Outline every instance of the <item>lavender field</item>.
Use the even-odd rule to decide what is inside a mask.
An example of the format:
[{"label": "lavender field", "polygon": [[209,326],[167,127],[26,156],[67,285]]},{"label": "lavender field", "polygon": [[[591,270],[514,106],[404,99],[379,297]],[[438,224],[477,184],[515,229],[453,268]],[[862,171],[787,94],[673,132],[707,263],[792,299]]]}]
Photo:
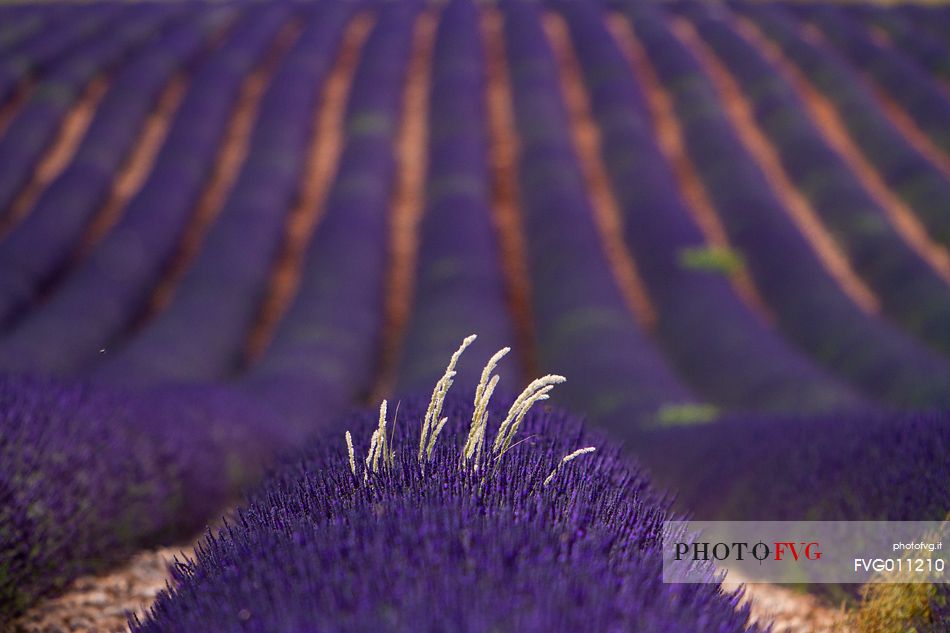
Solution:
[{"label": "lavender field", "polygon": [[762,588],[662,582],[661,532],[668,519],[944,521],[950,519],[950,5],[678,0],[380,0],[112,2],[0,4],[0,630],[303,633],[340,631],[523,632],[950,632],[950,584],[787,589],[780,611],[761,609]]}]

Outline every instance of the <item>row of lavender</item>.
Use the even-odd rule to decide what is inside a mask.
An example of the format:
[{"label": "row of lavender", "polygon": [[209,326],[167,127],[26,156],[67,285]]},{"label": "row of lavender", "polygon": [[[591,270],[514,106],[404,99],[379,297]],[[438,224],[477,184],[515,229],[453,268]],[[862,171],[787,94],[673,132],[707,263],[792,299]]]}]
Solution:
[{"label": "row of lavender", "polygon": [[[3,611],[5,617],[31,604],[39,596],[59,588],[78,574],[121,559],[141,543],[174,536],[204,523],[210,506],[223,504],[243,478],[237,466],[253,471],[277,442],[266,444],[277,428],[268,411],[254,410],[255,404],[198,389],[149,394],[121,394],[108,389],[4,378],[4,434],[0,445],[3,455],[2,489],[4,516],[0,523]],[[257,431],[233,423],[235,411],[261,425]],[[230,46],[238,52],[246,45],[253,56],[255,37]],[[274,29],[281,19],[260,20]],[[175,147],[175,135],[170,135],[166,146]],[[187,101],[179,114],[187,121]]]},{"label": "row of lavender", "polygon": [[[950,439],[944,414],[872,414],[867,412],[805,418],[730,416],[717,423],[698,427],[651,430],[634,435],[638,454],[661,476],[661,481],[682,493],[682,506],[702,517],[775,519],[800,517],[905,519],[914,515],[942,520],[950,507],[946,483],[949,472],[943,457]],[[715,94],[701,67],[667,30],[659,16],[646,7],[634,7],[630,13],[651,64],[660,67],[661,80],[672,95],[686,129],[687,145],[720,214],[738,197],[750,194],[747,183],[765,183],[733,135],[716,99],[699,97]],[[885,356],[900,350],[896,368],[916,373],[916,379],[898,386],[888,397],[901,406],[925,405],[946,388],[946,363],[880,319],[868,320],[836,296],[832,301],[848,308],[850,327],[864,328],[862,349],[875,349],[884,336],[894,341],[885,345]],[[656,243],[663,244],[661,227],[675,235],[670,225],[674,215],[649,216],[653,200],[647,196],[663,178],[637,179],[633,174],[656,166],[646,161],[634,163],[639,169],[614,171],[614,188],[624,206],[624,225],[639,227],[640,248],[631,247],[649,286],[652,272],[658,265]],[[605,163],[615,165],[626,147],[613,141],[629,126],[642,134],[652,126],[641,117],[638,125],[629,108],[619,109],[616,102],[633,101],[622,77],[631,73],[616,67],[612,70],[588,62],[585,69],[595,113],[599,106]],[[562,9],[572,30],[581,62],[599,48],[602,56],[611,48],[611,39],[595,16],[585,26],[584,9],[568,3]],[[753,236],[740,240],[753,218],[741,218],[737,209],[731,219],[724,218],[730,239],[756,252],[754,265],[781,276],[782,241],[752,249]],[[870,366],[895,367],[885,358],[860,358],[855,372],[846,372],[842,357],[823,357],[818,346],[804,347],[817,359],[872,394]],[[778,324],[793,341],[796,332],[804,333],[800,306],[777,302],[775,292],[769,292],[770,305],[786,307],[778,315]],[[938,630],[945,626],[946,592],[936,592],[923,621],[900,624]],[[750,180],[732,179],[729,191],[721,179],[717,198],[715,191],[725,156],[731,168],[737,165]],[[728,375],[750,366],[751,354],[726,361],[714,368]],[[684,337],[729,302],[707,303],[705,313],[678,333]],[[747,211],[769,206],[766,186],[757,195],[754,184],[752,205],[734,205]],[[754,327],[728,339],[728,344],[745,343],[747,351],[763,343],[748,335]],[[631,178],[645,195],[640,204],[624,190]],[[675,283],[664,291],[656,282],[649,288],[654,298],[676,293]],[[773,354],[765,368],[791,367],[784,356]],[[776,237],[794,242],[795,228],[784,229],[780,220]],[[718,124],[689,128],[712,113]],[[768,290],[782,292],[782,277],[776,276]],[[680,370],[696,385],[701,384],[686,364]],[[946,288],[931,284],[937,302]],[[702,92],[677,93],[684,85],[695,91],[698,83]],[[597,81],[604,82],[599,97],[609,105],[598,104]],[[677,278],[668,265],[663,281]],[[722,142],[723,133],[732,138],[732,150]],[[802,300],[810,295],[804,285],[798,289]],[[669,200],[662,200],[662,209],[676,208]],[[660,336],[666,346],[678,339]],[[745,63],[734,57],[728,65]]]},{"label": "row of lavender", "polygon": [[346,135],[333,184],[326,198],[323,216],[304,259],[300,288],[262,359],[248,370],[241,383],[278,404],[290,397],[298,417],[326,427],[341,410],[371,391],[383,328],[383,303],[390,236],[389,206],[396,184],[395,142],[403,101],[403,88],[412,50],[413,25],[419,7],[409,3],[382,7],[375,12],[376,23],[363,46],[350,90],[344,127]]},{"label": "row of lavender", "polygon": [[[640,453],[660,478],[681,494],[681,503],[700,518],[795,519],[805,516],[829,518],[898,520],[921,516],[936,520],[946,517],[950,503],[946,483],[948,468],[942,456],[950,438],[945,414],[863,414],[799,418],[734,416],[704,427],[661,429],[643,436]],[[781,221],[787,218],[729,124],[713,84],[693,52],[673,35],[666,20],[645,7],[633,7],[630,11],[638,35],[682,121],[686,146],[732,240],[752,262],[751,270],[786,334],[792,339],[820,331],[802,328],[800,302],[780,300],[788,267],[775,262],[771,282],[763,282],[761,274],[770,270],[767,259],[795,251],[805,262],[810,250],[793,245],[800,236]],[[769,115],[774,115],[772,143],[782,156],[784,137],[791,153],[822,151],[780,79],[761,70],[767,63],[729,27],[730,20],[714,20],[707,7],[689,5],[684,13],[748,93],[763,128],[768,133]],[[944,364],[883,322],[858,313],[836,288],[823,297],[801,292],[799,301],[814,297],[838,308],[822,316],[839,315],[825,333],[827,343],[845,342],[844,332],[862,339],[864,348],[905,356],[890,367],[919,374],[904,386],[911,390],[888,396],[907,405],[927,388],[920,380],[934,378],[932,395],[939,392],[947,373],[937,378],[928,371]],[[946,627],[946,590],[938,589],[918,620],[893,624],[937,631]],[[874,359],[856,357],[854,348],[845,356],[823,356],[840,373],[868,386]],[[802,283],[834,287],[820,278],[820,265],[799,266],[799,272],[812,272]],[[724,160],[743,177],[739,180],[715,167]],[[791,124],[798,134],[789,137],[781,124]],[[810,346],[815,358],[822,359],[818,346]],[[765,210],[775,215],[755,218]]]},{"label": "row of lavender", "polygon": [[[945,351],[948,339],[946,285],[919,256],[905,246],[885,214],[829,147],[823,146],[814,128],[808,124],[790,90],[778,83],[775,93],[755,96],[756,116],[780,153],[787,170],[847,252],[855,268],[875,290],[888,314],[936,348]],[[903,196],[920,219],[938,218],[945,224],[944,201],[950,198],[950,176],[918,152],[892,125],[872,95],[846,65],[802,38],[790,19],[777,11],[759,12],[757,22],[768,35],[774,37],[794,63],[827,94],[867,158],[893,190]],[[746,92],[772,70],[767,63],[754,70],[748,62],[734,69]],[[928,77],[917,78],[933,89],[939,103],[922,103],[926,110],[944,114],[950,111],[950,102]],[[926,126],[916,103],[907,109],[932,140],[939,140]],[[718,47],[725,60],[735,60],[738,51],[725,52],[726,43]],[[843,37],[849,32],[844,25],[833,31]],[[742,48],[742,41],[732,36],[732,48]],[[938,238],[946,228],[935,227]],[[913,91],[906,89],[901,94],[911,95]]]},{"label": "row of lavender", "polygon": [[[457,3],[444,13],[431,56],[426,187],[425,202],[418,230],[418,257],[412,303],[413,309],[403,337],[396,391],[407,392],[430,389],[444,370],[446,359],[466,335],[479,333],[472,353],[487,354],[516,343],[515,326],[509,313],[500,252],[493,226],[487,103],[488,76],[485,43],[478,27],[479,13],[468,3]],[[464,360],[459,364],[456,382],[464,389],[470,389],[478,382],[480,367]],[[524,374],[517,351],[506,359],[502,379],[509,385],[518,385]]]},{"label": "row of lavender", "polygon": [[861,408],[861,398],[784,341],[742,300],[728,278],[730,270],[691,266],[686,256],[705,247],[705,238],[683,201],[673,172],[662,155],[652,129],[650,113],[619,43],[612,36],[598,11],[565,4],[561,10],[571,30],[600,134],[602,157],[610,173],[613,189],[621,207],[625,238],[659,313],[657,334],[666,352],[682,372],[706,397],[729,408],[779,412]]},{"label": "row of lavender", "polygon": [[[831,179],[831,192],[819,191],[815,193],[817,202],[839,201],[843,195],[851,195],[854,200],[842,208],[838,206],[835,211],[840,218],[836,218],[830,206],[827,219],[845,239],[845,244],[852,247],[853,258],[867,267],[867,274],[881,285],[877,287],[888,306],[912,329],[916,328],[933,343],[940,346],[945,308],[941,302],[942,281],[934,277],[924,263],[913,253],[901,248],[900,240],[888,228],[879,209],[873,209],[873,202],[869,201],[861,189],[852,184],[847,184],[849,176],[845,169],[831,157],[827,148],[823,147],[813,132],[811,146],[825,155],[842,178]],[[58,180],[48,190],[37,206],[40,212],[31,214],[28,222],[21,226],[10,241],[13,245],[22,244],[22,248],[10,248],[4,251],[15,256],[7,270],[20,279],[12,280],[10,285],[17,290],[26,289],[29,294],[42,288],[41,279],[57,268],[57,262],[52,261],[58,254],[69,249],[49,248],[37,249],[39,230],[35,227],[42,227],[44,235],[52,228],[54,237],[61,230],[61,241],[66,244],[74,238],[83,216],[88,217],[94,196],[90,193],[84,204],[73,204],[70,208],[78,211],[73,223],[57,223],[56,227],[49,219],[54,202],[67,192],[75,194],[75,187],[89,191],[103,188],[104,182],[91,182],[86,178],[81,179],[82,185],[74,184],[80,181],[78,174],[84,174],[84,155],[81,151],[76,159]],[[45,326],[40,326],[44,319],[31,319],[24,334],[18,333],[13,338],[9,356],[11,369],[46,368],[48,364],[59,362],[59,354],[48,352],[44,357],[36,353],[37,340],[43,331],[51,331]],[[104,151],[107,155],[106,163],[115,165],[123,151],[106,143],[104,150],[98,149],[93,141],[98,138],[121,138],[122,126],[117,123],[105,130],[98,129],[104,127],[107,117],[103,116],[103,125],[91,128],[97,134],[88,134],[89,145],[88,154],[97,156]],[[114,318],[109,322],[108,335],[103,328],[86,342],[82,353],[87,359],[96,350],[109,341],[107,337],[121,329]],[[195,45],[194,38],[197,34],[183,30],[177,33],[184,48]],[[802,161],[801,148],[789,145],[789,151],[795,153],[789,155],[789,171],[794,174],[793,161]],[[56,293],[56,298],[72,296],[76,301],[82,292],[87,292],[91,287],[87,286],[74,292]],[[41,310],[41,313],[59,313],[60,319],[68,310],[60,309]],[[870,205],[874,213],[868,215],[859,213],[861,207]],[[142,277],[132,276],[137,287],[150,285],[141,283]],[[813,172],[806,169],[801,176],[804,180],[810,178]],[[74,328],[52,328],[53,331],[74,332]],[[633,248],[633,252],[642,256],[646,249]],[[142,249],[151,254],[168,249]],[[141,64],[147,64],[148,55],[143,51]],[[861,226],[861,231],[847,231],[848,227]],[[783,148],[780,137],[775,137],[777,147]],[[26,35],[20,45],[33,41]],[[868,229],[870,221],[877,227],[873,232]],[[835,187],[846,185],[837,196]],[[122,235],[124,231],[115,231],[113,238]],[[795,104],[791,103],[790,112],[795,115]],[[125,129],[135,128],[134,122],[130,122]],[[124,243],[125,247],[130,250],[136,245]],[[881,253],[889,253],[888,257],[875,257]],[[31,271],[39,271],[33,280]],[[63,364],[70,364],[68,355]],[[117,98],[122,92],[116,88]],[[260,252],[264,253],[269,249],[261,248]],[[749,76],[749,82],[754,81],[754,77]],[[801,126],[807,127],[807,122],[802,122]],[[853,218],[847,215],[853,210]],[[634,237],[639,233],[635,231],[631,233]],[[262,243],[274,241],[262,239]],[[25,340],[25,346],[18,347]],[[911,168],[910,173],[918,173]],[[104,321],[96,325],[104,326]],[[108,134],[99,134],[101,130]],[[156,255],[156,259],[165,259]]]},{"label": "row of lavender", "polygon": [[518,187],[526,244],[526,258],[531,284],[531,300],[541,368],[573,377],[560,393],[570,404],[620,436],[628,435],[638,420],[651,417],[665,407],[674,407],[697,400],[638,326],[626,304],[603,251],[579,161],[572,144],[568,115],[561,97],[556,63],[535,9],[526,3],[512,3],[505,16],[505,47],[518,142]]},{"label": "row of lavender", "polygon": [[[5,478],[13,513],[53,491],[30,489],[21,477],[33,468],[59,474],[63,462],[72,468],[109,469],[111,464],[160,463],[131,479],[173,489],[121,488],[97,501],[87,487],[66,491],[69,500],[47,516],[13,516],[10,542],[24,542],[8,565],[20,578],[42,578],[42,583],[23,582],[13,599],[17,609],[85,567],[88,559],[110,546],[117,555],[213,508],[188,503],[201,498],[193,477],[199,472],[219,500],[232,483],[234,463],[254,463],[323,423],[369,384],[381,314],[383,269],[386,263],[387,209],[393,174],[393,141],[414,11],[401,6],[378,12],[379,24],[367,42],[350,101],[346,143],[336,182],[305,264],[303,287],[264,359],[232,388],[185,386],[151,391],[143,398],[10,381],[11,423],[22,434],[2,446],[13,453],[40,429],[51,450],[25,451]],[[519,140],[520,204],[525,218],[533,308],[542,363],[546,369],[568,373],[572,389],[563,391],[569,403],[625,438],[666,437],[646,434],[635,427],[665,419],[663,412],[704,397],[737,408],[779,408],[788,401],[787,379],[808,394],[803,408],[862,406],[863,399],[782,341],[739,301],[730,285],[716,275],[683,268],[670,254],[636,245],[647,233],[677,252],[700,242],[664,171],[636,88],[601,24],[580,8],[565,7],[604,139],[604,155],[624,210],[628,241],[661,312],[659,336],[675,371],[629,315],[599,244],[585,185],[568,130],[554,59],[539,22],[538,9],[515,2],[505,8],[505,43]],[[265,192],[273,208],[263,217],[248,207],[228,202],[208,242],[167,311],[124,351],[95,371],[107,381],[154,382],[224,377],[234,370],[242,339],[265,286],[265,271],[278,246],[282,210],[287,210],[301,166],[319,78],[338,42],[345,15],[315,17],[276,73],[269,93],[300,102],[300,113],[267,127],[266,96],[257,129],[280,130],[276,149],[256,134],[239,180]],[[504,341],[511,331],[504,312],[500,272],[479,261],[497,262],[488,228],[483,115],[471,110],[483,88],[477,33],[446,18],[460,36],[442,36],[436,47],[448,61],[435,65],[431,120],[442,122],[431,128],[429,188],[423,225],[416,307],[404,350],[405,386],[418,387],[435,376],[436,360],[451,351],[453,339],[470,325],[492,332],[492,342]],[[886,377],[872,374],[891,361],[906,362],[908,382],[899,384],[886,397],[901,404],[931,403],[946,383],[944,362],[878,319],[843,309],[825,342],[858,328],[854,341],[883,336],[885,351],[848,371],[845,356],[825,357],[820,343],[802,348],[873,396]],[[103,324],[99,337],[77,343],[76,368],[104,342],[119,335],[141,304],[152,273],[130,281],[117,316],[91,308],[93,319]],[[101,522],[73,526],[66,519],[85,503],[115,517],[117,506],[173,501],[169,511],[145,527],[103,529]],[[678,51],[661,21],[647,11],[634,20],[663,82],[672,76],[660,50]],[[84,449],[93,437],[110,437],[110,422],[86,423],[87,418],[117,418],[132,438],[115,438],[146,453],[99,460]],[[922,418],[898,431],[911,456],[924,437],[943,441],[938,418]],[[795,288],[774,288],[792,296],[786,304],[767,298],[776,307],[783,332],[793,340],[809,326],[792,307]],[[311,84],[304,92],[280,92],[282,69],[287,80],[300,79],[293,51],[325,59],[310,69]],[[694,333],[687,317],[691,296],[711,297],[718,311]],[[628,159],[655,156],[658,173],[636,171],[641,187],[628,187],[627,143],[636,143]],[[920,497],[907,500],[906,510],[947,507],[942,498],[922,487]],[[208,302],[208,288],[225,281],[239,289],[221,308]],[[760,247],[758,258],[734,232],[729,235],[751,261],[753,273],[776,254]],[[437,283],[474,265],[483,270],[479,284]],[[287,16],[263,9],[248,24],[268,23],[274,33]],[[893,485],[894,470],[868,473],[878,494]],[[60,556],[75,564],[59,577],[47,572],[48,556]],[[27,410],[51,411],[37,429],[22,423]],[[661,217],[646,217],[643,206],[657,201],[674,210]],[[58,332],[73,329],[67,317],[82,303],[60,307]],[[703,127],[715,140],[729,134],[725,119]],[[70,417],[72,400],[88,398],[92,413]],[[275,168],[266,184],[256,181],[255,150],[262,166]],[[67,551],[62,530],[89,530]],[[736,320],[747,325],[722,342],[715,335]],[[256,266],[243,267],[235,249],[250,247]],[[826,285],[834,307],[848,303],[830,280]],[[715,195],[713,164],[696,159]],[[271,165],[273,151],[296,156],[290,164]],[[739,145],[729,155],[756,174]],[[876,437],[857,429],[852,437],[859,447]],[[616,75],[627,80],[598,86],[594,77]],[[25,535],[35,535],[43,554],[38,559]],[[151,362],[159,352],[170,350],[167,366]],[[835,450],[830,441],[817,457],[819,465]],[[933,392],[917,391],[914,382],[927,378]],[[763,390],[748,388],[747,378],[762,379]],[[679,281],[668,288],[659,282],[668,274]],[[703,438],[691,444],[704,450],[714,444]],[[810,485],[828,480],[820,467]],[[147,256],[162,262],[170,247]],[[41,329],[27,345],[42,346]],[[471,8],[447,10],[471,18]],[[777,425],[761,425],[773,440]],[[439,333],[447,313],[453,326]],[[75,301],[97,285],[75,291]],[[33,358],[29,346],[15,358]],[[627,123],[639,136],[623,136]],[[933,487],[944,482],[934,468]],[[692,386],[686,387],[675,374],[678,370]],[[831,508],[848,516],[855,508]],[[710,369],[708,356],[723,364]],[[216,455],[198,464],[199,455]]]},{"label": "row of lavender", "polygon": [[847,297],[818,260],[812,248],[790,219],[790,214],[732,125],[717,90],[694,54],[673,34],[659,14],[645,12],[635,23],[638,36],[660,80],[670,94],[682,127],[686,148],[734,246],[748,259],[750,272],[786,336],[838,374],[879,399],[900,406],[940,405],[945,402],[948,368],[946,361],[881,319],[863,312]]},{"label": "row of lavender", "polygon": [[[281,241],[286,213],[290,210],[306,163],[308,141],[312,135],[313,113],[336,49],[346,13],[342,7],[334,11],[318,11],[304,19],[302,31],[276,67],[259,105],[256,120],[249,136],[247,155],[198,254],[177,285],[172,302],[92,371],[96,378],[112,383],[146,385],[164,381],[194,382],[228,376],[238,363],[241,346],[268,279],[269,263],[274,259]],[[286,11],[275,15],[275,23],[287,22]],[[285,27],[279,35],[290,36]]]}]

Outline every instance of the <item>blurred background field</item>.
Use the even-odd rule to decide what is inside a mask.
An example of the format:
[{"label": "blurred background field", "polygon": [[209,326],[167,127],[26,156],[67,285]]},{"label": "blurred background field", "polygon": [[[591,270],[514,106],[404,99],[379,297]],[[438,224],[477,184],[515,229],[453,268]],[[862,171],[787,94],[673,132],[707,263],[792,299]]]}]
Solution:
[{"label": "blurred background field", "polygon": [[[677,511],[705,519],[941,520],[950,514],[950,8],[937,2],[473,1],[183,2],[56,2],[0,4],[0,620],[19,630],[125,630],[125,609],[142,609],[164,584],[159,546],[185,547],[234,503],[276,457],[316,436],[343,437],[339,419],[348,410],[431,390],[463,336],[477,332],[474,359],[511,345],[499,383],[513,394],[540,373],[567,375],[552,399],[619,441],[651,472],[656,489],[675,494]],[[878,597],[855,619],[825,599],[764,590],[761,618],[805,630],[949,630],[945,588],[904,610]],[[455,386],[467,398],[479,379],[480,361],[464,359]]]}]

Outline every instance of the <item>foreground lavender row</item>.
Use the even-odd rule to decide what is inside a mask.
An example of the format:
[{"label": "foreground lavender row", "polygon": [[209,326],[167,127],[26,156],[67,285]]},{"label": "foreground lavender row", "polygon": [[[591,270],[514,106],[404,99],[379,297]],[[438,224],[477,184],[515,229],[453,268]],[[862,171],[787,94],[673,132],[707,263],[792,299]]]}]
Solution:
[{"label": "foreground lavender row", "polygon": [[[430,456],[418,460],[415,441],[430,401],[416,398],[403,402],[400,442],[380,467],[363,466],[364,441],[354,443],[361,464],[351,469],[341,435],[322,438],[283,462],[253,494],[229,526],[203,543],[195,560],[177,567],[178,590],[162,595],[145,621],[133,623],[132,631],[202,630],[271,632],[384,630],[523,631],[635,630],[649,632],[695,631],[699,621],[706,632],[759,631],[745,624],[747,611],[735,609],[737,599],[714,584],[678,587],[661,583],[658,537],[669,511],[665,502],[654,495],[644,474],[621,457],[619,449],[562,412],[529,412],[520,432],[538,439],[483,461],[481,471],[458,461],[473,409],[468,402],[450,396],[442,413],[450,420]],[[375,411],[350,417],[344,424],[357,439],[368,438],[377,424]],[[598,450],[556,471],[560,458],[590,444]],[[492,404],[491,418],[503,419],[507,408]]]},{"label": "foreground lavender row", "polygon": [[[244,493],[246,502],[224,530],[213,531],[134,631],[364,629],[759,631],[719,586],[682,587],[660,583],[657,537],[674,493],[681,512],[705,518],[942,519],[950,512],[946,407],[950,404],[946,197],[950,184],[946,152],[947,10],[782,6],[502,1],[496,4],[365,1],[352,3],[0,6],[0,471],[0,625],[81,575],[119,564],[139,548],[191,537]],[[508,449],[488,440],[532,368],[554,373],[533,386],[596,427],[562,411],[534,406]],[[495,377],[463,358],[438,378],[459,340],[476,331],[475,355],[511,346]],[[117,198],[118,184],[149,135],[156,146],[134,189]],[[918,630],[945,626],[945,595],[937,593],[913,615]],[[370,414],[344,415],[347,409],[393,389],[387,427]],[[842,121],[843,142],[812,114],[816,98]],[[892,207],[925,234],[914,242]],[[456,382],[441,418],[437,403]],[[802,207],[818,228],[803,227]]]}]

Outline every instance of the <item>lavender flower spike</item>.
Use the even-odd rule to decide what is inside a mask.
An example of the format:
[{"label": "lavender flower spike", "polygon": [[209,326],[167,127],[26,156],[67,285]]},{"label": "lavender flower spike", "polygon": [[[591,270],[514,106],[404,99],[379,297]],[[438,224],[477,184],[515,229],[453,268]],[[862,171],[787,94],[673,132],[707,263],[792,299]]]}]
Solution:
[{"label": "lavender flower spike", "polygon": [[441,379],[436,383],[429,406],[426,413],[420,439],[418,459],[422,460],[423,452],[427,445],[427,439],[434,420],[438,422],[445,396],[452,384],[456,374],[455,369],[458,360],[467,347],[475,341],[478,335],[472,334],[464,339],[460,347],[452,356],[445,372]]}]

